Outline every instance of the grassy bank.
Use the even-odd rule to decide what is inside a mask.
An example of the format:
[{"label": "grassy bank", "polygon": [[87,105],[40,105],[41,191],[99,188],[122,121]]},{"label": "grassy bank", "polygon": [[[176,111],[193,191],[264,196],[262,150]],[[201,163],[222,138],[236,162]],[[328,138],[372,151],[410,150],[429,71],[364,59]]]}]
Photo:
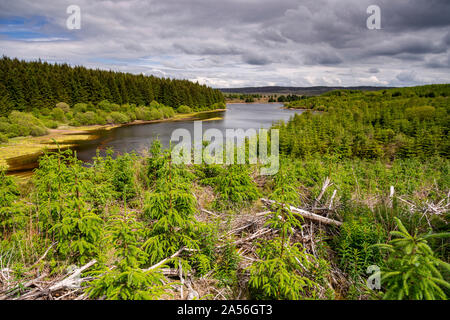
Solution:
[{"label": "grassy bank", "polygon": [[[214,112],[226,111],[226,109],[217,109],[215,110],[193,112],[182,114],[176,114],[171,118],[156,120],[135,120],[131,122],[120,124],[92,125],[88,126],[79,126],[75,127],[66,125],[62,125],[56,129],[48,129],[48,134],[37,137],[32,136],[11,138],[7,143],[0,144],[0,167],[4,167],[8,171],[14,171],[31,169],[35,165],[36,159],[46,150],[55,151],[59,148],[64,149],[76,147],[78,142],[97,139],[97,137],[95,133],[100,130],[109,130],[123,126],[165,122],[193,120],[201,114],[213,113]],[[221,118],[215,117],[214,120],[218,120]]]}]

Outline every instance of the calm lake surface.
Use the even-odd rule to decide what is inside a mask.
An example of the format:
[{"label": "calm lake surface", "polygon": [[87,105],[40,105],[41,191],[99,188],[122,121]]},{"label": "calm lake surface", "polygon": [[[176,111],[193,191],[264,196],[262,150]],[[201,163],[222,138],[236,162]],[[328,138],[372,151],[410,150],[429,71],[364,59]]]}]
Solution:
[{"label": "calm lake surface", "polygon": [[[90,161],[95,155],[98,148],[103,155],[108,148],[112,148],[116,152],[123,153],[135,151],[140,154],[143,150],[148,150],[153,140],[158,138],[164,146],[168,146],[173,131],[179,128],[189,129],[193,138],[194,120],[185,120],[187,121],[166,122],[125,126],[110,130],[98,131],[99,139],[83,142],[76,148],[77,152],[78,158],[84,161]],[[215,128],[221,130],[224,136],[226,129],[242,129],[246,130],[252,128],[257,130],[261,128],[270,128],[272,124],[280,120],[287,121],[296,113],[302,113],[302,110],[290,110],[282,109],[282,104],[228,104],[227,111],[202,114],[195,120],[203,120],[202,124],[203,132],[210,128]],[[218,117],[222,118],[219,120],[213,120]]]}]

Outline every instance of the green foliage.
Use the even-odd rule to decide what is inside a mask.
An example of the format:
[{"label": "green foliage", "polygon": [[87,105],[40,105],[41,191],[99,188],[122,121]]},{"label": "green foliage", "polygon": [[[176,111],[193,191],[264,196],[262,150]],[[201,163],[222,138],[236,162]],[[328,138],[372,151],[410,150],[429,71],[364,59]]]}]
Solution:
[{"label": "green foliage", "polygon": [[70,107],[67,103],[63,102],[58,102],[60,103],[56,103],[55,107],[60,109],[65,113],[70,111]]},{"label": "green foliage", "polygon": [[98,123],[99,121],[96,113],[92,111],[87,111],[89,112],[81,113],[76,113],[73,118],[70,124],[75,126],[88,125],[93,125]]},{"label": "green foliage", "polygon": [[103,270],[96,272],[102,274],[99,278],[93,281],[87,291],[91,298],[99,298],[103,297],[109,300],[150,300],[159,298],[166,293],[168,286],[162,284],[163,276],[158,269],[144,271],[141,267],[146,259],[147,255],[141,248],[141,240],[144,234],[143,227],[131,214],[127,214],[123,217],[117,215],[112,218],[111,224],[108,228],[108,237],[116,247],[115,255],[117,259],[116,268],[109,270]]},{"label": "green foliage", "polygon": [[108,120],[109,123],[120,124],[126,123],[130,121],[129,117],[126,115],[120,112],[116,112],[116,111],[110,113],[107,120]]},{"label": "green foliage", "polygon": [[[55,199],[47,204],[42,203],[42,209],[40,213],[40,220],[50,228],[48,231],[53,234],[58,243],[56,247],[59,253],[62,257],[71,261],[85,263],[90,259],[96,257],[98,260],[101,250],[99,243],[102,233],[103,220],[94,212],[90,210],[83,198],[83,194],[86,187],[83,180],[86,178],[86,170],[82,168],[79,162],[74,159],[70,168],[67,168],[65,164],[61,162],[61,154],[57,154],[49,157],[44,165],[44,170],[53,168],[57,169],[55,181],[49,181],[50,177],[46,177],[46,181],[38,181],[38,187],[45,194],[40,194],[41,198]],[[63,180],[69,176],[72,178],[74,182],[68,183]],[[39,172],[37,179],[42,179],[41,172]],[[44,191],[45,186],[49,188]]]},{"label": "green foliage", "polygon": [[57,121],[50,119],[42,119],[42,121],[45,126],[46,127],[51,129],[55,129],[58,128],[59,125]]},{"label": "green foliage", "polygon": [[449,233],[435,234],[430,233],[421,235],[416,234],[412,235],[407,231],[400,220],[396,217],[398,231],[391,231],[391,236],[396,237],[387,244],[382,244],[376,245],[382,249],[388,250],[389,255],[385,268],[382,269],[382,284],[387,288],[383,299],[408,300],[425,300],[448,299],[444,290],[450,289],[450,284],[444,278],[439,268],[443,269],[447,274],[450,270],[449,264],[437,258],[428,244],[428,240],[435,238],[450,237]]},{"label": "green foliage", "polygon": [[35,136],[41,136],[47,134],[47,130],[41,120],[38,119],[30,113],[26,113],[17,111],[12,111],[8,118],[11,125],[12,125],[9,130],[15,136],[26,136],[30,135]]},{"label": "green foliage", "polygon": [[87,112],[87,107],[89,106],[85,103],[76,103],[73,108],[75,113],[83,113]]},{"label": "green foliage", "polygon": [[8,136],[5,134],[0,132],[0,143],[7,143],[8,141]]},{"label": "green foliage", "polygon": [[136,195],[134,170],[133,169],[133,164],[135,160],[135,155],[126,154],[116,158],[116,160],[114,163],[112,177],[112,183],[114,187],[115,191],[129,199]]},{"label": "green foliage", "polygon": [[237,282],[237,273],[238,265],[240,257],[235,246],[231,243],[227,242],[218,255],[215,264],[215,273],[216,278],[220,280],[222,284],[230,286]]},{"label": "green foliage", "polygon": [[136,113],[136,118],[139,120],[143,120],[148,121],[152,120],[151,110],[145,107],[138,107],[140,108],[136,108],[135,115]]},{"label": "green foliage", "polygon": [[66,121],[65,112],[61,107],[58,107],[54,108],[51,115],[53,120],[60,121],[60,122],[64,122]]},{"label": "green foliage", "polygon": [[[2,57],[0,61],[0,74],[1,104],[2,114],[10,117],[0,119],[0,143],[6,142],[8,138],[23,136],[42,136],[48,133],[47,128],[56,129],[60,123],[68,123],[73,126],[116,124],[123,124],[137,120],[156,120],[172,118],[175,114],[174,108],[184,104],[196,105],[199,110],[215,109],[218,104],[223,105],[224,97],[220,91],[184,80],[159,79],[154,77],[145,77],[128,74],[85,69],[81,67],[73,68],[66,65],[54,65],[40,62],[28,62]],[[136,109],[136,105],[146,105],[151,107],[142,107]],[[68,104],[74,105],[72,110]],[[57,106],[51,110],[49,106]]]},{"label": "green foliage", "polygon": [[[448,85],[368,92],[341,90],[314,97],[295,98],[288,106],[306,108],[323,113],[306,112],[279,126],[282,155],[278,175],[253,179],[257,166],[241,165],[229,166],[206,164],[190,166],[173,164],[169,150],[164,151],[158,140],[151,146],[149,158],[127,153],[114,159],[112,149],[102,158],[99,151],[91,163],[82,163],[69,151],[44,154],[30,182],[17,185],[12,178],[0,172],[0,261],[7,254],[18,277],[24,277],[26,268],[40,258],[51,244],[56,243],[36,268],[50,268],[55,275],[69,263],[82,264],[95,257],[99,262],[87,290],[91,298],[122,299],[155,299],[168,297],[168,285],[159,268],[147,269],[177,252],[179,256],[167,260],[163,267],[179,268],[196,276],[212,275],[232,298],[244,281],[238,265],[243,251],[221,220],[240,216],[242,207],[263,196],[277,201],[266,218],[265,226],[273,229],[258,246],[250,271],[249,287],[250,299],[309,299],[332,298],[334,288],[347,298],[362,298],[360,284],[369,264],[383,267],[383,283],[387,299],[446,299],[448,292],[448,264],[438,259],[448,260],[448,243],[435,235],[418,235],[430,227],[437,232],[448,230],[448,213],[430,215],[422,210],[430,205],[441,207],[450,186],[448,152],[449,145],[445,139],[448,129]],[[42,103],[34,101],[32,107],[25,104],[26,97],[21,98],[20,111],[10,113],[18,104],[16,94],[13,102],[0,105],[8,116],[0,118],[0,133],[9,138],[28,134],[65,121],[77,125],[127,121],[161,119],[173,116],[173,108],[179,106],[177,112],[223,107],[216,97],[184,95],[183,86],[179,82],[139,76],[139,81],[126,75],[110,73],[102,74],[102,83],[96,83],[96,74],[66,67],[74,72],[73,87],[61,98],[59,92]],[[318,213],[329,205],[334,189],[336,192],[330,217],[345,221],[339,229],[316,228],[314,257],[298,240],[302,218],[291,211],[290,206],[311,208]],[[350,289],[330,286],[330,265],[344,271],[353,285]],[[197,212],[197,207],[211,204],[220,212],[220,218]],[[327,189],[317,201],[323,182],[328,176],[334,185]],[[53,99],[67,101],[72,105],[79,101],[88,102],[71,107],[59,103],[55,109]],[[388,245],[374,245],[386,241],[386,233],[398,228]],[[89,93],[80,85],[84,76],[89,79]],[[386,261],[379,250],[386,247],[390,253]],[[2,63],[20,68],[20,64],[5,59]],[[388,197],[390,185],[395,187],[395,197]],[[211,186],[216,194],[210,195],[205,185]],[[258,202],[248,211],[261,210]],[[185,82],[189,90],[197,87]],[[417,230],[413,236],[405,230]],[[0,67],[0,79],[5,76]],[[109,90],[100,91],[104,84]]]},{"label": "green foliage", "polygon": [[382,256],[378,248],[373,246],[385,239],[385,231],[378,225],[372,221],[367,221],[367,219],[356,219],[344,222],[340,229],[340,233],[336,240],[336,248],[339,258],[339,266],[354,279],[365,274],[367,269],[370,265],[383,265],[383,261]]},{"label": "green foliage", "polygon": [[19,200],[19,191],[17,186],[15,182],[12,177],[6,176],[6,172],[0,168],[0,233],[5,237],[10,232],[17,228],[18,229],[25,224],[24,218],[25,208],[21,203],[16,203],[17,200]]},{"label": "green foliage", "polygon": [[411,120],[417,119],[422,121],[425,120],[429,120],[433,119],[436,110],[435,107],[431,106],[419,106],[421,107],[417,107],[409,108],[405,109],[405,113],[407,118]]},{"label": "green foliage", "polygon": [[72,261],[78,261],[83,264],[94,258],[98,259],[101,252],[101,246],[98,244],[102,234],[103,221],[98,215],[88,209],[85,203],[80,198],[72,196],[65,199],[66,204],[61,212],[62,217],[61,221],[56,223],[50,231],[54,231],[56,240],[58,241],[57,247],[58,251],[64,258],[68,258]]},{"label": "green foliage", "polygon": [[150,222],[148,238],[145,244],[145,247],[150,256],[149,263],[155,263],[172,254],[184,247],[195,250],[199,250],[199,242],[198,238],[201,227],[194,218],[194,214],[196,210],[196,201],[190,189],[189,181],[190,177],[186,174],[185,169],[182,165],[178,166],[173,164],[171,160],[171,155],[169,150],[161,151],[159,142],[155,142],[152,146],[152,160],[149,160],[149,167],[148,171],[151,176],[149,181],[153,181],[153,192],[148,193],[144,207],[144,217]]},{"label": "green foliage", "polygon": [[[307,254],[299,243],[292,245],[284,245],[279,238],[272,241],[263,242],[258,246],[257,253],[261,260],[254,263],[250,266],[250,272],[249,289],[253,298],[260,299],[294,300],[314,298],[318,289],[318,284],[314,278],[314,274],[318,272],[314,256]],[[280,257],[280,250],[283,246],[285,254]]]},{"label": "green foliage", "polygon": [[185,105],[182,105],[178,107],[177,110],[178,113],[191,113],[192,111],[190,107]]},{"label": "green foliage", "polygon": [[155,108],[153,108],[150,110],[150,114],[151,120],[159,120],[163,118],[164,116],[164,114],[159,110]]},{"label": "green foliage", "polygon": [[61,257],[76,261],[85,261],[93,257],[99,257],[101,249],[99,241],[102,231],[103,221],[98,214],[103,210],[98,210],[94,205],[104,203],[112,196],[109,190],[113,188],[110,179],[105,179],[97,164],[94,174],[72,155],[71,150],[62,152],[47,154],[40,158],[40,165],[33,178],[35,189],[32,199],[36,201],[38,210],[38,228],[58,240],[57,250]]},{"label": "green foliage", "polygon": [[4,170],[0,170],[0,207],[4,207],[9,206],[18,198],[19,194],[19,192],[17,186],[14,181],[12,177],[8,176],[6,176],[6,172]]},{"label": "green foliage", "polygon": [[309,97],[287,104],[289,108],[298,108],[327,111],[319,114],[308,112],[295,116],[289,123],[279,125],[280,131],[280,148],[282,152],[301,158],[306,158],[312,155],[333,155],[340,158],[388,159],[416,157],[424,158],[436,155],[448,156],[450,145],[445,137],[448,129],[449,109],[448,97],[450,85],[435,85],[412,88],[403,88],[401,95],[392,94],[398,89],[387,90],[383,93],[379,93],[355,91],[338,91],[313,97]]},{"label": "green foliage", "polygon": [[160,106],[160,105],[157,101],[153,100],[152,102],[151,100],[150,107],[150,108],[155,109],[159,108]]},{"label": "green foliage", "polygon": [[111,112],[112,111],[112,107],[111,103],[107,100],[102,100],[102,101],[98,103],[98,108],[107,112]]},{"label": "green foliage", "polygon": [[202,183],[213,186],[218,196],[215,202],[215,207],[220,208],[232,205],[236,206],[241,206],[247,202],[248,202],[258,199],[260,194],[255,184],[252,180],[250,176],[248,167],[245,165],[231,165],[220,169],[217,175],[213,177],[203,179]]},{"label": "green foliage", "polygon": [[162,107],[160,110],[160,111],[163,115],[164,120],[165,119],[173,117],[175,114],[175,110],[174,112],[173,108],[169,107]]},{"label": "green foliage", "polygon": [[296,202],[297,194],[295,188],[291,185],[292,177],[281,170],[275,177],[275,185],[272,197],[278,201],[273,207],[273,213],[269,213],[266,225],[280,232],[281,236],[269,241],[264,242],[257,248],[257,253],[261,260],[253,264],[250,268],[251,273],[249,284],[250,291],[255,298],[262,299],[286,299],[295,300],[315,297],[319,285],[317,281],[322,281],[328,268],[327,263],[306,253],[304,249],[300,243],[290,244],[290,237],[296,228],[302,229],[301,222],[303,218],[290,210],[290,203]]}]

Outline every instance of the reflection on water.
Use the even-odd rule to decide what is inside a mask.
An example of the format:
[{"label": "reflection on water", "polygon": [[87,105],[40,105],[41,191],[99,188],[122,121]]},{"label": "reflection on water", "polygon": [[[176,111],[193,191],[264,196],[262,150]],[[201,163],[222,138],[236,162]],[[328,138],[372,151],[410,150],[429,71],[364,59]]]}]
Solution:
[{"label": "reflection on water", "polygon": [[[148,150],[153,140],[158,138],[164,146],[168,146],[173,131],[179,128],[184,128],[189,130],[193,136],[194,125],[193,120],[188,120],[184,121],[180,121],[133,125],[120,127],[112,130],[98,132],[99,139],[81,143],[77,150],[78,158],[84,161],[90,161],[95,155],[97,149],[100,149],[100,154],[104,154],[107,148],[111,148],[116,152],[123,153],[135,151],[139,153],[145,150]],[[220,129],[225,137],[225,129],[249,129],[270,128],[274,122],[281,120],[286,121],[296,113],[301,113],[301,110],[292,110],[282,109],[282,104],[229,104],[226,111],[201,114],[198,119],[202,120],[213,119],[213,120],[202,122],[203,132],[210,128]]]}]

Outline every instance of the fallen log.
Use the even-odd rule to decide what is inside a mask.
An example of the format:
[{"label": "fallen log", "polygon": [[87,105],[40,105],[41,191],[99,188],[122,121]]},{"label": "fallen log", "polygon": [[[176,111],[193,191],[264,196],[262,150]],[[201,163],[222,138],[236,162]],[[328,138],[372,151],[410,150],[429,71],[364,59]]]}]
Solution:
[{"label": "fallen log", "polygon": [[159,267],[163,265],[168,261],[178,256],[184,251],[187,249],[183,247],[184,248],[182,248],[176,252],[171,256],[167,258],[166,258],[154,265],[148,268],[143,270],[144,272],[149,271],[150,271]]},{"label": "fallen log", "polygon": [[97,262],[98,261],[94,259],[90,261],[90,262],[83,266],[77,269],[69,276],[61,281],[60,281],[48,288],[49,291],[52,292],[57,291],[63,289],[67,289],[71,290],[79,288],[81,282],[86,281],[81,278],[80,277],[81,273],[88,269],[89,268]]},{"label": "fallen log", "polygon": [[21,290],[28,288],[33,285],[34,285],[39,281],[47,276],[47,274],[43,274],[38,277],[39,278],[33,279],[27,282],[17,286],[13,288],[7,289],[1,292],[2,294],[5,293],[4,295],[0,296],[0,300],[5,300],[19,292]]},{"label": "fallen log", "polygon": [[[341,226],[342,222],[328,218],[312,213],[302,209],[291,206],[288,206],[291,211],[298,214],[307,219],[324,224],[330,225]],[[281,204],[275,201],[264,198],[260,200],[266,205],[270,207],[271,205],[276,204],[281,205]]]}]

